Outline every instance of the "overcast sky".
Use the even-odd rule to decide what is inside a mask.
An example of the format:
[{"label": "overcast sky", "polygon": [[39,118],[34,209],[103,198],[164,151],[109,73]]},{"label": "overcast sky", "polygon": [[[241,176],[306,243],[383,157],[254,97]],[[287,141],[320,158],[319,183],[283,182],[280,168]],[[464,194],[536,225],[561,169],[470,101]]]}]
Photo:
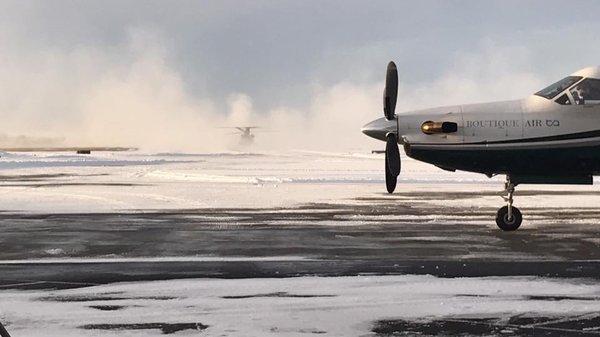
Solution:
[{"label": "overcast sky", "polygon": [[[106,0],[98,1],[19,1],[0,1],[0,113],[34,114],[40,110],[61,110],[67,116],[83,108],[71,102],[81,101],[94,90],[89,84],[101,82],[106,75],[124,73],[149,59],[147,69],[161,69],[188,98],[209,101],[214,112],[226,114],[233,95],[243,95],[250,101],[254,112],[269,111],[282,107],[304,111],[315,105],[315,94],[340,84],[362,86],[382,85],[386,63],[391,59],[398,63],[401,87],[408,94],[424,96],[410,104],[408,95],[404,100],[407,106],[448,103],[441,96],[470,101],[518,98],[584,66],[600,64],[600,1],[356,1],[352,0],[284,1],[147,1]],[[454,92],[462,89],[455,81],[468,81],[460,95]],[[153,80],[144,74],[142,82]],[[381,107],[372,107],[377,114]]]},{"label": "overcast sky", "polygon": [[232,93],[246,93],[254,99],[256,105],[267,108],[283,104],[302,106],[309,98],[312,86],[316,84],[327,85],[343,81],[360,82],[377,81],[382,78],[386,62],[394,59],[398,64],[402,82],[409,84],[431,81],[451,69],[461,54],[480,54],[487,48],[516,51],[514,67],[524,67],[544,78],[553,78],[587,65],[599,64],[600,2],[596,1],[361,1],[344,0],[336,1],[123,1],[27,1],[1,1],[0,17],[4,38],[31,53],[43,53],[53,49],[67,51],[84,46],[115,51],[127,45],[131,30],[144,30],[156,35],[165,46],[168,63],[182,75],[188,93],[221,99]]}]

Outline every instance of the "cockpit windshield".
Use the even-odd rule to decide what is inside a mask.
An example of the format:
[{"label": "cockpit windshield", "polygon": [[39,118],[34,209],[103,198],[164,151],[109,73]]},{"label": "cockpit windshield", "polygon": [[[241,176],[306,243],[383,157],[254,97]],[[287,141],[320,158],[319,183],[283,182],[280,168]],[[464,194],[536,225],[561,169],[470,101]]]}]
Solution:
[{"label": "cockpit windshield", "polygon": [[575,83],[583,78],[579,76],[569,76],[543,89],[534,94],[548,99],[552,99]]},{"label": "cockpit windshield", "polygon": [[600,104],[600,79],[587,78],[570,89],[571,94],[576,105],[581,105]]}]

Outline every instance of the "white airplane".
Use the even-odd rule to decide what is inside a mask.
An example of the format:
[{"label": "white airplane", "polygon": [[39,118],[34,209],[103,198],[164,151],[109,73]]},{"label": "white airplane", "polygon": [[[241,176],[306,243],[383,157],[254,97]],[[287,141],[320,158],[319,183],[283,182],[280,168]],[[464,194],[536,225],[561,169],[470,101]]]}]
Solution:
[{"label": "white airplane", "polygon": [[219,128],[226,129],[231,129],[236,130],[232,133],[240,136],[239,140],[239,144],[240,146],[244,146],[251,145],[254,141],[255,135],[253,131],[253,130],[257,129],[261,129],[260,128],[259,126],[235,126],[233,127],[221,127]]},{"label": "white airplane", "polygon": [[522,223],[522,214],[513,204],[513,194],[517,184],[593,184],[593,175],[600,175],[600,67],[585,68],[522,100],[451,106],[441,107],[395,114],[398,81],[396,64],[390,62],[387,69],[386,84],[384,91],[384,116],[365,125],[362,129],[363,134],[386,142],[385,160],[386,183],[389,194],[394,191],[401,166],[398,144],[402,144],[407,156],[452,171],[458,170],[481,173],[491,177],[497,175],[506,175],[505,192],[507,205],[498,210],[496,220],[498,227],[506,231],[516,230]]}]

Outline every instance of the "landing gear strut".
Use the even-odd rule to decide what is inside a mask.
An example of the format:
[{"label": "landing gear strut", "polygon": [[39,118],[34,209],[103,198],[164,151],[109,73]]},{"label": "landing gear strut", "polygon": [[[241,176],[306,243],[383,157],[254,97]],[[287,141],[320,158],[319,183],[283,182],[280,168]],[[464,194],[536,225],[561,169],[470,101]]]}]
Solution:
[{"label": "landing gear strut", "polygon": [[496,220],[497,226],[504,231],[513,231],[519,228],[522,222],[522,215],[519,209],[513,206],[513,194],[515,190],[516,185],[511,182],[509,177],[507,175],[507,180],[505,184],[505,192],[507,193],[507,197],[502,198],[507,202],[507,206],[504,206],[499,209],[497,213]]}]

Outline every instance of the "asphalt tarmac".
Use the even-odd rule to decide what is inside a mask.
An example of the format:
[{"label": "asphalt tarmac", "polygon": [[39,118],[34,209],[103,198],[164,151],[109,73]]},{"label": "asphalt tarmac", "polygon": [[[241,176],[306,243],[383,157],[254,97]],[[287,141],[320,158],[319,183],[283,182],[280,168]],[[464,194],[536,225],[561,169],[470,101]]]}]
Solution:
[{"label": "asphalt tarmac", "polygon": [[[532,276],[597,280],[600,276],[600,236],[596,227],[600,220],[600,208],[545,209],[524,207],[525,223],[517,232],[501,232],[494,224],[495,209],[475,207],[466,209],[432,206],[426,201],[431,198],[443,199],[471,198],[476,192],[413,194],[409,195],[419,202],[400,204],[398,197],[385,196],[359,199],[343,204],[311,204],[290,208],[245,209],[235,208],[117,213],[77,214],[30,214],[0,213],[0,261],[0,289],[45,290],[76,288],[127,281],[143,281],[197,278],[241,279],[248,278],[281,278],[303,276],[337,276],[426,274],[447,278],[493,276]],[[585,316],[545,317],[540,314],[528,319],[518,316],[510,319],[470,317],[452,317],[414,321],[387,319],[373,322],[373,336],[388,336],[400,334],[441,335],[465,334],[474,336],[503,334],[509,329],[514,336],[600,335],[600,318],[588,312]],[[134,325],[131,329],[162,329],[166,331],[179,331],[180,326]],[[107,325],[88,325],[85,329],[124,329],[128,327]],[[184,328],[203,326],[199,322],[186,322]],[[528,191],[527,193],[556,193],[551,191]]]},{"label": "asphalt tarmac", "polygon": [[[229,278],[286,277],[307,275],[336,276],[371,274],[430,274],[445,277],[505,276],[520,275],[599,278],[600,274],[600,237],[596,224],[600,222],[600,208],[551,210],[543,209],[522,209],[526,221],[517,232],[501,232],[494,224],[495,209],[479,208],[462,209],[427,206],[427,202],[407,204],[386,196],[352,201],[347,204],[310,204],[292,208],[260,209],[215,209],[93,214],[0,214],[0,247],[0,284],[4,287],[56,287],[83,284],[102,284],[121,281],[208,277]],[[414,199],[471,197],[471,192],[411,195]],[[576,224],[569,222],[573,217],[578,219]],[[155,257],[168,260],[151,260]]]}]

